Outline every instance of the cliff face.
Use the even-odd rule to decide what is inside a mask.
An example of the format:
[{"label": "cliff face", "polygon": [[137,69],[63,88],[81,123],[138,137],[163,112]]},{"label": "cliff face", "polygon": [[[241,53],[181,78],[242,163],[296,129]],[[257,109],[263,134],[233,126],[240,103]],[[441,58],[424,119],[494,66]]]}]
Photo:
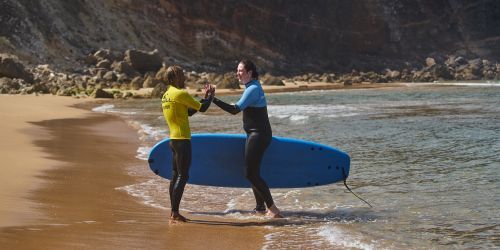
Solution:
[{"label": "cliff face", "polygon": [[382,0],[366,1],[362,0],[314,1],[256,0],[252,1],[212,0],[154,0],[149,1],[131,0],[0,0],[0,52],[13,53],[30,62],[56,64],[69,69],[85,55],[103,47],[122,52],[127,49],[158,50],[167,63],[177,63],[193,69],[223,71],[232,70],[237,60],[244,56],[253,59],[263,68],[269,71],[284,72],[318,71],[378,70],[385,68],[397,68],[404,63],[421,64],[428,55],[438,59],[451,55],[461,55],[470,58],[479,57],[495,61],[500,57],[500,0]]}]

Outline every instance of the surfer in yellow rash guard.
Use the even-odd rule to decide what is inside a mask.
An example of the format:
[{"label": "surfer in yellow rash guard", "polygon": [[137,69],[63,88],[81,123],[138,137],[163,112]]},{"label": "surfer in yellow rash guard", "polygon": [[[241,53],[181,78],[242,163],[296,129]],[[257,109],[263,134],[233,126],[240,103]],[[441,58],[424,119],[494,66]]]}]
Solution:
[{"label": "surfer in yellow rash guard", "polygon": [[176,221],[185,222],[188,220],[179,213],[179,206],[181,201],[185,186],[189,177],[189,169],[191,162],[191,135],[188,117],[192,115],[198,111],[205,112],[212,102],[215,90],[211,85],[205,85],[205,98],[200,101],[196,100],[184,90],[186,78],[182,68],[178,66],[171,66],[166,69],[161,69],[160,78],[167,84],[167,89],[162,98],[162,108],[165,119],[170,130],[170,145],[173,155],[173,161],[172,178],[170,182],[169,191],[171,206],[171,210],[170,221]]}]

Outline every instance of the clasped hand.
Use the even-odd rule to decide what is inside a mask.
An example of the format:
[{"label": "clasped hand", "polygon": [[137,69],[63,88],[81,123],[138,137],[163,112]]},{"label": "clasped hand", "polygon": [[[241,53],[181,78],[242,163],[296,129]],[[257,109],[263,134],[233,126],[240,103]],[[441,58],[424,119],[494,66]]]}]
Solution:
[{"label": "clasped hand", "polygon": [[210,84],[205,84],[204,86],[205,94],[205,98],[203,99],[207,99],[209,96],[212,97],[215,95],[215,86]]}]

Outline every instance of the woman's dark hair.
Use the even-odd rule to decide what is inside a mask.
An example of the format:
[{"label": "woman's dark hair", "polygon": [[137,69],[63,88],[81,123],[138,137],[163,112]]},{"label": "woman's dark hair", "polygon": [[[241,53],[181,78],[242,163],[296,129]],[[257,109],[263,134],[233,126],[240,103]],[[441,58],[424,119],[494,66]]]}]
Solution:
[{"label": "woman's dark hair", "polygon": [[252,78],[257,79],[258,79],[259,75],[256,68],[255,64],[251,61],[247,59],[244,59],[239,62],[242,64],[243,64],[246,71],[252,71]]}]

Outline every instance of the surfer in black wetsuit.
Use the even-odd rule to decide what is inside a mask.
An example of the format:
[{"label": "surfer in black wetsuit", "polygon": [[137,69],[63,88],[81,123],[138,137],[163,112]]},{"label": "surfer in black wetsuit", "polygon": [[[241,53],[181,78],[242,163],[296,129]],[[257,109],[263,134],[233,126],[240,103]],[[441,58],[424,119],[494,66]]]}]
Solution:
[{"label": "surfer in black wetsuit", "polygon": [[246,60],[242,60],[237,67],[237,76],[240,82],[245,85],[245,90],[238,102],[235,104],[229,104],[217,98],[213,98],[213,103],[222,109],[232,114],[236,114],[243,110],[243,126],[247,136],[245,150],[246,177],[251,183],[256,202],[256,208],[253,210],[257,213],[266,213],[266,205],[269,210],[268,214],[274,218],[282,218],[280,211],[275,205],[267,183],[260,177],[260,167],[263,156],[272,139],[272,132],[267,111],[267,105],[263,89],[258,80],[258,73],[253,62]]}]

